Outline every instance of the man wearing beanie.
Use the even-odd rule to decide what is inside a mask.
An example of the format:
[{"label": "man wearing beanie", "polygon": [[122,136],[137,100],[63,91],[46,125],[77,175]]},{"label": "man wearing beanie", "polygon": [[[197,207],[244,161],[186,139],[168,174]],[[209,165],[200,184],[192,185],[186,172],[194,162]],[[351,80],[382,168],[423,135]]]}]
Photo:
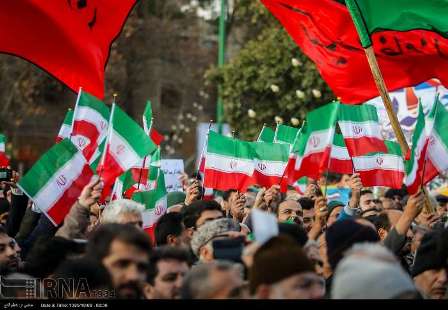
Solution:
[{"label": "man wearing beanie", "polygon": [[443,299],[447,293],[448,283],[448,232],[447,228],[442,230],[435,230],[425,234],[417,251],[416,254],[413,267],[411,271],[415,284],[426,299]]},{"label": "man wearing beanie", "polygon": [[315,299],[322,298],[325,293],[325,284],[324,279],[320,277],[315,273],[313,265],[299,245],[287,235],[281,235],[272,238],[258,249],[254,256],[253,264],[249,271],[249,277],[250,293],[258,299]]}]

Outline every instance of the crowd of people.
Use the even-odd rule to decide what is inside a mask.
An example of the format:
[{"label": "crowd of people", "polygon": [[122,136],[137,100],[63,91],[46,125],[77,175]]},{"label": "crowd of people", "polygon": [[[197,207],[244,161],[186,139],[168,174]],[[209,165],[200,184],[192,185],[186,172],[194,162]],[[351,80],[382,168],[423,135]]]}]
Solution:
[{"label": "crowd of people", "polygon": [[[303,195],[292,188],[281,194],[279,185],[268,188],[251,187],[245,194],[233,189],[217,194],[214,200],[201,200],[203,191],[200,179],[196,176],[186,180],[184,192],[170,192],[167,197],[168,209],[159,219],[151,232],[143,230],[142,205],[131,200],[119,199],[104,205],[99,203],[103,185],[99,178],[94,177],[85,188],[60,226],[56,228],[15,185],[19,175],[15,174],[12,181],[2,183],[0,203],[0,273],[3,283],[27,283],[28,285],[13,285],[2,288],[3,297],[22,298],[72,299],[81,298],[166,299],[443,299],[448,297],[448,229],[446,224],[448,196],[430,195],[430,202],[435,208],[434,213],[425,207],[426,200],[424,191],[409,197],[405,189],[380,191],[364,188],[359,175],[331,176],[333,187],[348,190],[347,201],[330,199],[326,192],[330,176],[314,182],[309,182]],[[252,213],[255,208],[276,216],[279,233],[262,242],[254,238]]]}]

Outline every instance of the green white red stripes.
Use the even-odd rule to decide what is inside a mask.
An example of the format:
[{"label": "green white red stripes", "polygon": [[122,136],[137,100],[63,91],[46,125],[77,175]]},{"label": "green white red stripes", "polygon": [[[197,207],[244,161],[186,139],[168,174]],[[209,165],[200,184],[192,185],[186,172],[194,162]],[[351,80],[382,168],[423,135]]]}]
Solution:
[{"label": "green white red stripes", "polygon": [[380,152],[371,153],[366,155],[354,157],[352,158],[356,173],[360,173],[361,180],[364,187],[377,186],[383,186],[398,189],[402,187],[405,175],[405,169],[400,147],[397,143],[390,141],[386,141],[385,144],[388,150],[386,153]]},{"label": "green white red stripes", "polygon": [[72,109],[68,109],[68,111],[66,113],[65,117],[58,134],[56,138],[56,143],[57,143],[66,138],[70,138],[72,128],[73,116],[74,114]]},{"label": "green white red stripes", "polygon": [[330,173],[331,172],[342,174],[353,174],[353,166],[351,158],[345,145],[343,136],[340,134],[334,134],[334,138],[331,150],[329,169]]},{"label": "green white red stripes", "polygon": [[275,184],[280,184],[288,162],[289,152],[290,147],[286,144],[259,142],[253,142],[254,158],[254,166],[253,181],[254,183],[264,187],[269,187]]},{"label": "green white red stripes", "polygon": [[73,124],[71,132],[71,141],[81,150],[88,161],[93,157],[99,145],[103,142],[107,135],[108,123],[110,116],[109,108],[100,100],[89,94],[80,90],[78,94],[78,97],[73,116]]},{"label": "green white red stripes", "polygon": [[278,124],[275,133],[274,138],[274,142],[277,143],[284,143],[292,145],[294,144],[295,140],[299,130],[298,128],[288,126],[280,124]]},{"label": "green white red stripes", "polygon": [[7,167],[9,164],[9,159],[6,154],[6,137],[2,134],[0,134],[0,167]]},{"label": "green white red stripes", "polygon": [[103,156],[102,163],[97,169],[106,184],[112,185],[117,177],[127,170],[131,168],[149,154],[156,150],[156,146],[147,136],[143,129],[115,104],[112,108],[109,130],[109,134],[107,138],[106,149]]},{"label": "green white red stripes", "polygon": [[68,139],[64,139],[59,143],[55,145],[41,157],[41,158],[28,172],[20,181],[18,185],[35,204],[55,225],[60,224],[78,198],[84,186],[88,184],[92,177],[93,173],[83,155]]},{"label": "green white red stripes", "polygon": [[374,152],[388,152],[381,133],[381,127],[378,121],[378,115],[375,107],[371,105],[361,105],[357,106],[353,105],[346,105],[342,104],[339,106],[338,123],[344,137],[345,143],[349,152],[352,157],[366,154]]}]

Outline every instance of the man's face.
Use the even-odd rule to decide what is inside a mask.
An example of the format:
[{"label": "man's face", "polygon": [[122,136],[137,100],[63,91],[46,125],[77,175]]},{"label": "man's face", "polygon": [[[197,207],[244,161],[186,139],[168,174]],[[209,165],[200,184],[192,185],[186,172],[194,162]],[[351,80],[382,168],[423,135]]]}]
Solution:
[{"label": "man's face", "polygon": [[301,207],[299,203],[295,201],[291,200],[288,200],[281,203],[278,208],[278,213],[277,217],[279,222],[285,222],[291,219],[292,220],[296,223],[300,224],[302,222],[303,212]]},{"label": "man's face", "polygon": [[115,240],[111,243],[108,256],[104,257],[102,261],[103,265],[107,268],[112,277],[114,287],[119,298],[128,298],[135,299],[140,297],[142,293],[142,288],[147,276],[147,270],[149,259],[149,254],[133,245],[117,240]]},{"label": "man's face", "polygon": [[325,282],[323,278],[318,276],[312,272],[303,272],[289,277],[285,279],[278,282],[272,286],[272,291],[270,299],[318,299],[322,298],[325,294]]},{"label": "man's face", "polygon": [[142,229],[143,225],[143,222],[142,217],[140,213],[128,212],[127,212],[120,215],[117,220],[117,223],[122,224],[130,224],[135,226],[140,229]]},{"label": "man's face", "polygon": [[0,274],[3,274],[16,271],[18,270],[20,259],[19,255],[20,249],[14,239],[5,234],[0,234]]},{"label": "man's face", "polygon": [[152,288],[153,295],[152,293],[153,298],[158,299],[175,299],[179,298],[179,291],[181,287],[184,276],[188,272],[189,268],[187,263],[185,262],[172,259],[167,259],[157,262],[157,267],[158,273],[154,280],[154,285]]},{"label": "man's face", "polygon": [[339,207],[335,207],[330,214],[327,221],[327,226],[329,226],[336,222],[341,212],[342,212],[343,206],[337,206]]},{"label": "man's face", "polygon": [[[362,211],[364,211],[370,209],[377,207],[376,206],[374,202],[375,199],[373,195],[374,194],[369,193],[362,195],[360,198],[360,207]],[[366,216],[365,214],[364,216]]]},{"label": "man's face", "polygon": [[414,278],[416,286],[421,290],[423,294],[432,299],[443,299],[447,291],[448,282],[447,269],[441,268],[443,269],[436,270],[434,269],[425,271]]},{"label": "man's face", "polygon": [[314,218],[315,212],[313,208],[309,210],[303,209],[303,225],[306,231],[308,232],[310,231],[312,227],[314,222]]},{"label": "man's face", "polygon": [[223,214],[222,211],[218,210],[204,210],[199,217],[196,222],[196,228],[198,228],[208,221],[211,221],[216,219],[223,218]]}]

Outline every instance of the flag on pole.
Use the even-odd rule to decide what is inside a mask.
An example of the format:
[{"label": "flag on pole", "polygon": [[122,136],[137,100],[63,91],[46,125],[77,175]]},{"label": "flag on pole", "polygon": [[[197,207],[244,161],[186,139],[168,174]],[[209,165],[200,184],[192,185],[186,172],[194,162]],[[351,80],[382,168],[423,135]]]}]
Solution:
[{"label": "flag on pole", "polygon": [[374,152],[382,152],[386,153],[387,149],[381,133],[381,126],[378,121],[378,115],[375,107],[371,105],[357,105],[359,106],[341,104],[339,107],[338,124],[344,137],[345,143],[349,152],[352,157],[359,156]]},{"label": "flag on pole", "polygon": [[426,158],[427,149],[429,140],[426,134],[425,129],[425,117],[422,105],[420,103],[419,108],[419,112],[416,127],[413,135],[412,142],[412,147],[410,160],[406,161],[406,182],[407,190],[410,195],[417,193],[423,184],[421,183],[424,181],[423,177],[424,169]]},{"label": "flag on pole", "polygon": [[70,138],[72,128],[73,116],[73,111],[72,109],[68,109],[68,111],[67,111],[60,129],[58,134],[55,140],[56,140],[56,143],[58,143],[64,139],[66,138]]},{"label": "flag on pole", "polygon": [[100,145],[105,139],[107,135],[108,124],[110,116],[110,110],[104,103],[95,97],[80,89],[78,94],[78,98],[76,104],[73,114],[72,129],[70,139],[77,148],[82,151],[87,160],[90,161]]},{"label": "flag on pole", "polygon": [[385,141],[388,153],[378,152],[352,158],[355,169],[356,172],[360,174],[361,181],[364,187],[379,186],[383,186],[398,189],[402,187],[405,175],[405,170],[402,153],[399,144],[391,141]]},{"label": "flag on pole", "polygon": [[303,177],[294,182],[293,185],[292,185],[297,192],[302,195],[305,193],[308,183],[308,181],[307,177]]},{"label": "flag on pole", "polygon": [[268,127],[264,124],[261,130],[257,139],[258,142],[267,142],[271,143],[274,142],[275,133],[276,132],[269,127]]},{"label": "flag on pole", "polygon": [[275,144],[276,143],[284,143],[292,145],[294,144],[297,134],[299,130],[298,128],[292,127],[286,125],[280,124],[278,124],[276,128],[274,139]]},{"label": "flag on pole", "polygon": [[253,148],[250,142],[242,141],[237,139],[226,137],[209,130],[205,164],[204,183],[204,187],[206,187],[224,191],[234,189],[245,192],[248,186],[252,185],[253,181],[252,176],[254,172],[254,153]]},{"label": "flag on pole", "polygon": [[143,204],[145,206],[145,210],[142,215],[143,219],[143,227],[145,230],[153,226],[162,215],[166,213],[167,207],[167,191],[165,185],[165,179],[162,170],[159,170],[159,174],[157,180],[157,185],[155,189],[150,191],[143,191],[135,192],[132,196],[132,200],[136,201]]},{"label": "flag on pole", "polygon": [[[298,46],[316,65],[322,77],[341,101],[347,104],[357,104],[378,96],[378,90],[372,76],[363,46],[371,41],[383,76],[389,91],[418,84],[431,78],[439,78],[444,85],[448,85],[448,47],[446,15],[446,4],[444,0],[392,0],[349,0],[347,4],[353,16],[353,20],[347,7],[333,0],[261,0],[267,9],[277,18]],[[362,30],[358,34],[355,24]],[[361,28],[367,26],[367,33]]]},{"label": "flag on pole", "polygon": [[5,167],[9,166],[9,159],[6,154],[6,139],[5,135],[1,134],[0,135],[0,167]]},{"label": "flag on pole", "polygon": [[285,171],[288,161],[290,146],[287,144],[260,142],[252,142],[254,157],[254,171],[253,175],[254,183],[267,188],[271,187],[273,185],[280,185],[282,178],[285,174]]},{"label": "flag on pole", "polygon": [[18,186],[50,220],[55,226],[59,225],[68,213],[70,209],[77,200],[82,190],[91,180],[93,173],[83,155],[70,140],[64,139],[60,143],[56,144],[40,158],[38,162],[19,181]]},{"label": "flag on pole", "polygon": [[104,98],[104,72],[107,63],[112,42],[117,38],[129,13],[136,2],[135,0],[93,0],[39,1],[16,0],[12,1],[0,1],[0,52],[18,56],[38,66],[49,73],[75,91],[82,87],[87,91],[99,98]]},{"label": "flag on pole", "polygon": [[148,99],[143,116],[143,123],[144,129],[146,133],[156,145],[160,145],[163,141],[164,137],[155,129],[153,125],[153,121],[152,106],[150,101]]},{"label": "flag on pole", "polygon": [[142,160],[146,156],[156,150],[156,146],[147,136],[143,129],[123,111],[115,104],[113,104],[110,118],[108,134],[105,151],[101,162],[97,169],[105,184],[106,193],[102,193],[108,195],[106,186],[112,186],[116,178]]},{"label": "flag on pole", "polygon": [[331,153],[330,157],[329,170],[331,172],[342,174],[353,174],[353,166],[352,161],[347,148],[344,142],[343,135],[335,133],[333,141],[331,148]]}]

